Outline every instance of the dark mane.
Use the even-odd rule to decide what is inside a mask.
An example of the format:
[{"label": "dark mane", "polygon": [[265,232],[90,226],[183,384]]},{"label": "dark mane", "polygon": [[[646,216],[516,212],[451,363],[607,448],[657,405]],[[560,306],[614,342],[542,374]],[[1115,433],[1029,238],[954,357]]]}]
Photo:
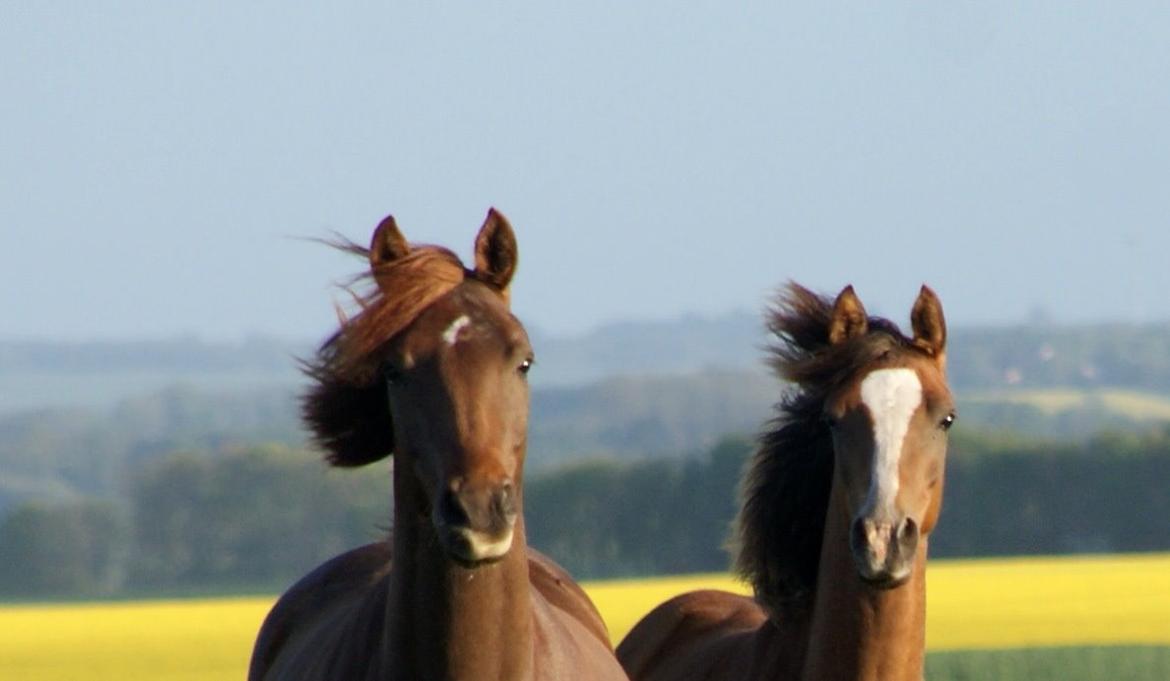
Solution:
[{"label": "dark mane", "polygon": [[831,435],[821,413],[826,398],[859,370],[895,350],[918,351],[890,320],[869,317],[867,334],[832,346],[828,341],[834,301],[793,283],[789,283],[768,312],[768,328],[776,339],[769,349],[771,366],[781,379],[792,385],[777,407],[777,414],[762,435],[741,485],[742,503],[735,530],[735,571],[753,586],[757,598],[767,609],[781,603],[806,603],[815,586],[834,463]]},{"label": "dark mane", "polygon": [[[302,362],[302,369],[314,382],[302,399],[302,417],[312,434],[315,443],[325,451],[327,460],[335,466],[360,466],[389,456],[393,450],[393,438],[385,387],[379,379],[379,371],[387,344],[410,325],[426,308],[474,274],[466,270],[457,256],[445,248],[434,246],[418,246],[405,255],[359,277],[357,281],[373,280],[374,284],[366,294],[351,293],[359,308],[357,315],[346,319],[339,311],[341,327],[320,346],[313,358]],[[369,250],[351,242],[332,243],[339,249],[368,258]]]}]

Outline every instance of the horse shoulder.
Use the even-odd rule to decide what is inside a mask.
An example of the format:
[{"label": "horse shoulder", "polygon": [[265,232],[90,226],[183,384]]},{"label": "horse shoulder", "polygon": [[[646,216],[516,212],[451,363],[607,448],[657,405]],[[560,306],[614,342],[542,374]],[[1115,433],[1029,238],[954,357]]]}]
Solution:
[{"label": "horse shoulder", "polygon": [[349,613],[368,600],[367,596],[386,591],[375,587],[384,584],[391,567],[390,545],[386,542],[377,542],[360,547],[339,555],[322,564],[300,579],[282,595],[267,616],[257,637],[249,668],[249,680],[263,679],[271,671],[279,658],[298,657],[298,648],[305,645],[305,639],[316,640],[319,634],[330,627],[342,626],[339,622],[355,619]]},{"label": "horse shoulder", "polygon": [[612,648],[607,627],[598,610],[584,590],[574,581],[568,573],[550,558],[536,550],[528,548],[529,578],[534,590],[548,603],[581,623],[589,633],[605,644],[608,648]]},{"label": "horse shoulder", "polygon": [[641,619],[617,647],[618,659],[632,680],[741,678],[749,671],[753,656],[745,649],[752,645],[756,633],[768,620],[764,610],[750,598],[718,590],[700,590],[679,595],[661,604]]},{"label": "horse shoulder", "polygon": [[562,679],[575,678],[602,681],[628,681],[614,654],[604,621],[584,590],[557,564],[539,552],[529,549],[529,575],[533,598],[533,626],[537,679]]}]

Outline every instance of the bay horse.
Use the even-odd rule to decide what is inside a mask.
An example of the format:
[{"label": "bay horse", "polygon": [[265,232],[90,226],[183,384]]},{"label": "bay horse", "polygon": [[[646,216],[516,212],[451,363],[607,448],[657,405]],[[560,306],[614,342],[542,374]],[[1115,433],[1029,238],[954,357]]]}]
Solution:
[{"label": "bay horse", "polygon": [[603,620],[585,593],[561,568],[526,545],[522,485],[529,403],[526,375],[534,361],[528,335],[509,308],[509,287],[517,262],[516,237],[504,216],[492,209],[475,239],[475,268],[469,270],[445,247],[409,245],[390,216],[379,223],[368,249],[346,241],[339,247],[368,258],[372,292],[358,299],[360,312],[346,321],[305,366],[313,384],[303,400],[303,418],[332,466],[356,467],[393,455],[393,530],[390,539],[349,551],[316,568],[281,596],[261,628],[251,658],[249,680],[477,680],[626,679],[613,653]]},{"label": "bay horse", "polygon": [[792,282],[769,314],[769,328],[779,340],[771,349],[771,362],[778,375],[793,384],[749,463],[741,488],[742,504],[736,522],[736,572],[752,585],[755,599],[713,590],[686,593],[662,604],[645,616],[619,645],[616,654],[634,681],[779,679],[811,681],[922,681],[925,635],[925,572],[928,538],[940,514],[948,430],[955,419],[954,405],[945,377],[946,328],[940,300],[924,285],[911,311],[913,337],[906,337],[888,320],[868,316],[851,286],[831,301]]}]

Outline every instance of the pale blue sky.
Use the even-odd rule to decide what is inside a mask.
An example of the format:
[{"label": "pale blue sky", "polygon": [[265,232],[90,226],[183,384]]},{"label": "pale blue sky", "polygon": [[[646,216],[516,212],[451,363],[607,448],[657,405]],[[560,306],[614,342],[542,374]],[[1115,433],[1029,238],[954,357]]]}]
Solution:
[{"label": "pale blue sky", "polygon": [[852,281],[871,310],[904,318],[921,281],[938,289],[953,325],[1014,322],[1042,307],[1057,321],[1170,319],[1170,189],[1170,6],[1161,3],[917,2],[875,3],[725,3],[630,2],[550,3],[393,3],[307,7],[294,3],[2,3],[0,22],[0,338],[93,339],[193,335],[228,340],[256,333],[316,339],[332,328],[333,283],[361,264],[290,237],[325,235],[331,228],[363,241],[380,217],[392,211],[410,239],[452,245],[464,256],[489,204],[511,217],[523,256],[514,301],[523,320],[550,333],[571,333],[611,320],[759,309],[774,286],[789,277],[832,291]]}]

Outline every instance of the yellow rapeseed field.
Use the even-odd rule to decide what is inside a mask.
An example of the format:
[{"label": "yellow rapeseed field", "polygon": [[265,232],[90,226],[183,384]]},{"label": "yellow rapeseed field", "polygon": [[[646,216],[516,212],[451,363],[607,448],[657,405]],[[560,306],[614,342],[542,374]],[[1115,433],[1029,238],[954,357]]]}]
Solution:
[{"label": "yellow rapeseed field", "polygon": [[[1140,643],[1170,645],[1170,554],[1103,557],[932,562],[929,569],[928,644],[932,650],[1067,645]],[[68,679],[119,680],[238,680],[244,676],[252,641],[273,597],[69,605],[15,606],[0,608],[0,680],[41,681]],[[723,574],[593,583],[585,585],[608,621],[615,642],[650,608],[672,595],[697,588],[721,588],[742,592],[746,589]]]}]

